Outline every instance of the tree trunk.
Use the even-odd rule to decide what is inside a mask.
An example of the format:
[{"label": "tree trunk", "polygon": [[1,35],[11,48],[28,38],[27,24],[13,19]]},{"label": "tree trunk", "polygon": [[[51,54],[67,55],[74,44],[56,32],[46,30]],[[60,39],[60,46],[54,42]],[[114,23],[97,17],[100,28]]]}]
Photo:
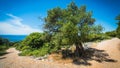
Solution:
[{"label": "tree trunk", "polygon": [[76,57],[80,57],[84,55],[84,49],[82,45],[82,43],[77,43],[75,44],[76,46],[75,55]]}]

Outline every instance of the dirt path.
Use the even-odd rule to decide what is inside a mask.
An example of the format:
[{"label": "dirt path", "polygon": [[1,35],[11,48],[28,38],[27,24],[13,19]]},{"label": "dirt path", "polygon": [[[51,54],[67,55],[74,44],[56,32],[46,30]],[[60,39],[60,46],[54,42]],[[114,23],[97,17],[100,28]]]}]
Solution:
[{"label": "dirt path", "polygon": [[116,38],[114,38],[110,40],[106,40],[99,43],[98,44],[96,48],[101,50],[105,50],[105,52],[109,54],[109,57],[117,61],[118,62],[109,62],[97,63],[93,61],[92,62],[93,65],[91,66],[94,68],[120,68],[120,39]]},{"label": "dirt path", "polygon": [[18,52],[19,53],[15,48],[11,48],[7,50],[8,54],[5,55],[0,57],[0,68],[68,68],[70,67],[65,65],[59,64],[55,64],[54,62],[50,62],[38,60],[28,57],[22,56],[18,56]]},{"label": "dirt path", "polygon": [[15,48],[11,48],[6,51],[9,53],[3,56],[0,56],[0,68],[119,68],[120,66],[120,48],[119,50],[120,46],[120,39],[115,38],[113,39],[104,41],[99,43],[95,48],[105,50],[110,56],[112,58],[118,61],[116,62],[104,62],[100,63],[93,60],[89,62],[93,65],[89,66],[81,65],[76,65],[71,63],[65,64],[55,63],[57,62],[45,61],[38,60],[28,57],[22,56],[18,56],[19,50],[18,52]]}]

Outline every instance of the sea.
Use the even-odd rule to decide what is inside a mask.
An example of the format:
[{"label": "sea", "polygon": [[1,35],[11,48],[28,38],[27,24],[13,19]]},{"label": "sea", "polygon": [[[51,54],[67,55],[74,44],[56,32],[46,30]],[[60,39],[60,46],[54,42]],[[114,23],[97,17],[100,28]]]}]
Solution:
[{"label": "sea", "polygon": [[27,35],[0,35],[1,38],[3,38],[7,39],[11,42],[16,42],[21,41],[26,38]]}]

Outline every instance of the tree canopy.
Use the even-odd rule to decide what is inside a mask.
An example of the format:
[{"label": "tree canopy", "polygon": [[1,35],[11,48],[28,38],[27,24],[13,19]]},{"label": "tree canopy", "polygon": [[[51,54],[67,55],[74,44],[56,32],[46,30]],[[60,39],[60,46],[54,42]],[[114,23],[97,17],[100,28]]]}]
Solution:
[{"label": "tree canopy", "polygon": [[117,25],[118,23],[118,26],[116,30],[117,34],[117,37],[120,38],[120,13],[116,18],[117,21],[118,19]]},{"label": "tree canopy", "polygon": [[102,27],[99,25],[94,25],[95,20],[96,19],[92,18],[92,11],[88,11],[86,10],[86,6],[83,6],[79,7],[73,2],[72,2],[67,6],[68,7],[63,9],[59,7],[58,7],[48,10],[48,13],[46,18],[45,19],[45,26],[44,24],[45,32],[46,32],[51,36],[50,41],[51,39],[50,43],[53,45],[55,45],[59,47],[65,45],[70,45],[68,46],[75,44],[77,49],[80,53],[80,50],[83,50],[82,43],[87,41],[90,37],[90,35],[97,34],[98,34],[102,31]]}]

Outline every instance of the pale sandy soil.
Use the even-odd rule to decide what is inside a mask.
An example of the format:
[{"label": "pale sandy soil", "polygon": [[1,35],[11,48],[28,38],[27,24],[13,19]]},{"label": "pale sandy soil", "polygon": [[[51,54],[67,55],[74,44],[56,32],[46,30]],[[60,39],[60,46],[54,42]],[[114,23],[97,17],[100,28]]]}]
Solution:
[{"label": "pale sandy soil", "polygon": [[105,50],[105,52],[109,54],[109,57],[117,61],[118,62],[104,62],[106,61],[99,63],[101,62],[97,62],[93,60],[89,61],[90,64],[92,64],[88,66],[80,64],[81,65],[76,65],[72,63],[68,63],[64,64],[66,63],[62,64],[64,63],[59,63],[52,61],[43,61],[34,59],[29,57],[19,56],[18,57],[19,50],[18,52],[15,48],[11,48],[6,51],[9,53],[3,56],[0,56],[0,68],[120,68],[120,39],[116,38],[114,38],[110,40],[106,40],[101,42],[97,44],[98,45],[93,47],[101,50]]},{"label": "pale sandy soil", "polygon": [[90,62],[92,63],[92,66],[90,67],[95,68],[120,68],[120,39],[116,38],[114,38],[110,40],[102,41],[101,43],[97,43],[99,44],[95,47],[98,49],[105,50],[105,52],[109,54],[109,57],[117,61],[118,62],[108,62],[98,63],[94,61]]}]

